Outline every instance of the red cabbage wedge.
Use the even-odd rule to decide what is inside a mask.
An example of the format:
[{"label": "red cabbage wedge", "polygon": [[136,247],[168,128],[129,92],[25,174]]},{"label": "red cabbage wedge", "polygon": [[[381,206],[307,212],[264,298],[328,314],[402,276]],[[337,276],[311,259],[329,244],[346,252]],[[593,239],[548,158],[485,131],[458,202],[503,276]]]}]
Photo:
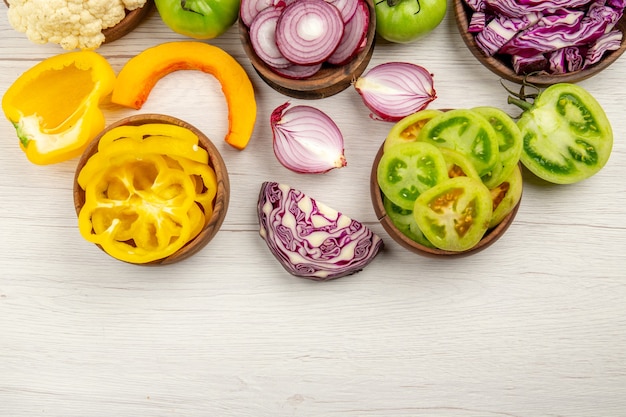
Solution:
[{"label": "red cabbage wedge", "polygon": [[379,252],[383,245],[382,239],[361,223],[307,196],[300,191],[276,182],[264,182],[261,187],[258,203],[258,216],[261,235],[271,252],[285,269],[294,276],[320,281],[330,280],[353,274],[360,271],[372,261]]}]

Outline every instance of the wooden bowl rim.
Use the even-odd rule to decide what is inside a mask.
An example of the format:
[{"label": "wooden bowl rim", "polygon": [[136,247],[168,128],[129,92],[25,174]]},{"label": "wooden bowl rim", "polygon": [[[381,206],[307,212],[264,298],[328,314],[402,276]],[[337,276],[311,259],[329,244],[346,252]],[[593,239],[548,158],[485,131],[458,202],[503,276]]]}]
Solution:
[{"label": "wooden bowl rim", "polygon": [[388,216],[384,207],[382,193],[378,185],[377,176],[377,168],[380,160],[384,152],[384,142],[382,143],[374,159],[371,170],[370,177],[370,195],[373,207],[376,214],[377,218],[391,238],[406,249],[423,256],[437,258],[445,258],[462,257],[477,253],[487,248],[501,238],[512,223],[519,209],[521,202],[521,198],[513,209],[498,225],[493,228],[488,230],[479,243],[469,249],[462,251],[451,251],[428,247],[420,244],[409,238],[396,227]]},{"label": "wooden bowl rim", "polygon": [[[154,0],[147,0],[144,6],[131,11],[127,10],[126,15],[118,24],[112,27],[104,29],[102,32],[105,37],[104,44],[110,43],[121,38],[136,28],[139,24],[154,8]],[[4,4],[8,7],[10,7],[8,0],[4,0]]]},{"label": "wooden bowl rim", "polygon": [[91,156],[96,153],[100,139],[106,132],[123,125],[140,125],[150,123],[163,123],[177,125],[189,129],[198,136],[200,145],[209,152],[209,164],[214,168],[217,179],[217,189],[213,212],[210,220],[196,237],[188,242],[176,252],[166,257],[148,263],[138,264],[148,266],[171,264],[187,258],[196,253],[211,241],[222,225],[228,210],[230,195],[230,185],[227,167],[219,151],[212,141],[201,131],[191,124],[175,117],[154,113],[131,115],[108,126],[89,143],[79,160],[75,171],[73,185],[73,195],[76,214],[78,215],[85,202],[85,192],[78,184],[78,175]]},{"label": "wooden bowl rim", "polygon": [[544,87],[558,83],[574,83],[582,81],[596,75],[616,61],[626,50],[626,14],[621,17],[616,26],[624,35],[622,39],[620,48],[616,50],[607,52],[599,62],[582,70],[561,74],[520,75],[515,73],[511,66],[498,57],[488,56],[478,47],[472,34],[467,31],[467,27],[469,22],[469,8],[463,0],[454,0],[454,12],[457,29],[466,46],[479,62],[495,74],[509,81],[519,84],[526,82],[540,87]]},{"label": "wooden bowl rim", "polygon": [[272,88],[282,94],[299,99],[318,99],[328,97],[347,89],[365,70],[373,54],[376,38],[376,14],[373,0],[365,0],[370,12],[367,40],[365,47],[348,63],[342,66],[335,66],[324,63],[321,70],[313,76],[303,79],[291,79],[280,75],[275,72],[257,56],[251,45],[247,27],[239,16],[238,23],[240,38],[245,52],[253,67],[262,80]]}]

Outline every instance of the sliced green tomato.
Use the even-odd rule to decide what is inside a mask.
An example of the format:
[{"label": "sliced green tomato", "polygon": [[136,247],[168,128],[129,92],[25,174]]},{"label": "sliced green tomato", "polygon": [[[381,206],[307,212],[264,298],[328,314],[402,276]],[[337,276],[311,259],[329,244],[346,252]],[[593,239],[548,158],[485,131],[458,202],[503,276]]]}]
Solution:
[{"label": "sliced green tomato", "polygon": [[383,197],[383,203],[387,216],[398,230],[410,239],[422,245],[433,248],[433,246],[424,235],[418,226],[413,215],[413,211],[404,209],[396,205],[387,198]]},{"label": "sliced green tomato", "polygon": [[452,178],[460,176],[466,176],[480,181],[481,179],[472,163],[467,157],[460,153],[451,149],[445,148],[439,148],[442,154],[446,163],[449,178]]},{"label": "sliced green tomato", "polygon": [[493,212],[489,227],[490,228],[496,227],[515,207],[519,202],[522,196],[523,182],[523,177],[518,163],[514,168],[512,173],[500,184],[490,190],[493,203]]},{"label": "sliced green tomato", "polygon": [[510,175],[518,164],[522,150],[522,137],[521,132],[515,121],[506,112],[494,107],[484,106],[471,109],[478,113],[488,120],[494,129],[498,141],[499,159],[499,164],[496,164],[491,172],[483,176],[483,181],[489,189],[499,184]]},{"label": "sliced green tomato", "polygon": [[523,146],[521,161],[535,175],[547,181],[560,184],[570,184],[586,179],[597,173],[608,161],[613,146],[613,134],[611,125],[603,109],[593,96],[581,87],[574,84],[561,83],[552,85],[541,92],[530,109],[524,112],[518,122],[518,126],[522,132]]},{"label": "sliced green tomato", "polygon": [[448,178],[445,159],[439,149],[433,145],[423,142],[409,142],[404,144],[395,146],[384,152],[377,167],[377,178],[379,186],[384,195],[395,204],[404,209],[412,210],[415,200],[421,193]]},{"label": "sliced green tomato", "polygon": [[456,150],[467,156],[472,162],[481,177],[491,172],[493,168],[499,159],[498,140],[495,131],[489,122],[478,113],[465,109],[454,109],[432,119],[424,125],[419,134],[417,140]]},{"label": "sliced green tomato", "polygon": [[383,148],[386,152],[388,148],[397,144],[416,141],[420,130],[431,119],[443,113],[443,111],[434,109],[426,109],[417,112],[405,117],[399,121],[395,123],[389,132],[385,140]]},{"label": "sliced green tomato", "polygon": [[479,242],[487,230],[493,213],[493,203],[489,189],[480,181],[467,177],[455,177],[447,180],[422,193],[416,200],[413,210],[416,222],[428,240],[438,248],[451,251],[462,251],[470,249]]}]

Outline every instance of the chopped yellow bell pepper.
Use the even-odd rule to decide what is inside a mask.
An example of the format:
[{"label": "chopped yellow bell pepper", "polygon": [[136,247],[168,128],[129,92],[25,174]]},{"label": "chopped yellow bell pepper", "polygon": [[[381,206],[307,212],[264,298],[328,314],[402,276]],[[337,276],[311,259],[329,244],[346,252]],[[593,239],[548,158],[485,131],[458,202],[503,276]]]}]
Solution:
[{"label": "chopped yellow bell pepper", "polygon": [[183,127],[155,124],[138,126],[122,126],[112,129],[102,137],[96,153],[90,157],[77,176],[78,185],[85,191],[85,203],[79,213],[79,230],[85,239],[98,245],[113,257],[130,263],[149,263],[171,255],[200,233],[212,216],[214,200],[217,190],[217,180],[214,169],[208,164],[208,154],[205,149],[199,147],[197,136]]},{"label": "chopped yellow bell pepper", "polygon": [[2,98],[2,108],[7,119],[15,126],[21,148],[32,163],[43,165],[64,161],[80,155],[90,141],[104,128],[105,118],[99,106],[103,98],[111,93],[116,78],[115,73],[107,60],[96,52],[86,50],[55,55],[44,60],[25,72],[9,88]]}]

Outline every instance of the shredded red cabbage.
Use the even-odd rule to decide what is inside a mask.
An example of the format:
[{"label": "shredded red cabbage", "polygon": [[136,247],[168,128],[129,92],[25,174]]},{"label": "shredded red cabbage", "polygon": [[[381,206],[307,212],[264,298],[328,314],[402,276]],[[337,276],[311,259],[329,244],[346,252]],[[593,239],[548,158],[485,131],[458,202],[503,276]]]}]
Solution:
[{"label": "shredded red cabbage", "polygon": [[578,71],[598,62],[606,52],[620,48],[623,35],[621,31],[615,28],[622,16],[626,7],[626,0],[552,0],[546,1],[532,0],[464,0],[470,11],[470,19],[467,31],[475,35],[477,46],[488,56],[497,56],[510,60],[514,71],[519,74],[538,72],[557,74]]}]

